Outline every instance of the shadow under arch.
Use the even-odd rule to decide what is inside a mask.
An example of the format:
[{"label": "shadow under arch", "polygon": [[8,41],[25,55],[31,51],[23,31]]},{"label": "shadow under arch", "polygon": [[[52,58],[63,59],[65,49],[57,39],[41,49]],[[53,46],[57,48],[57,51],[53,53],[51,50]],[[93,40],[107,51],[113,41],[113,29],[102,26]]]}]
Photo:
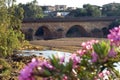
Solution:
[{"label": "shadow under arch", "polygon": [[48,39],[52,39],[52,34],[49,28],[47,27],[49,26],[40,26],[36,31],[35,33],[36,39],[39,39],[37,40],[42,39],[47,40]]},{"label": "shadow under arch", "polygon": [[66,33],[66,37],[88,37],[88,33],[87,32],[82,26],[78,25],[75,25],[71,27]]}]

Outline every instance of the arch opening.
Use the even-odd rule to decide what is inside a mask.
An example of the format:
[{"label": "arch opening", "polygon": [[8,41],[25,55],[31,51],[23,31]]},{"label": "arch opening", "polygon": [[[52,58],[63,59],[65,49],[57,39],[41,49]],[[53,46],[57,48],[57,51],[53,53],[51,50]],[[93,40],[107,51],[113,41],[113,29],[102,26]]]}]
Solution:
[{"label": "arch opening", "polygon": [[86,37],[88,35],[86,30],[82,27],[78,25],[76,25],[72,26],[68,31],[67,30],[66,37]]},{"label": "arch opening", "polygon": [[106,27],[104,27],[100,30],[102,30],[103,36],[103,37],[107,38],[107,36],[109,33],[109,29]]},{"label": "arch opening", "polygon": [[39,37],[44,35],[44,32],[43,27],[39,27],[35,34],[35,36],[39,36]]},{"label": "arch opening", "polygon": [[42,27],[39,27],[35,33],[35,38],[39,40],[40,39],[52,39],[52,34],[50,30],[45,26],[40,26]]}]

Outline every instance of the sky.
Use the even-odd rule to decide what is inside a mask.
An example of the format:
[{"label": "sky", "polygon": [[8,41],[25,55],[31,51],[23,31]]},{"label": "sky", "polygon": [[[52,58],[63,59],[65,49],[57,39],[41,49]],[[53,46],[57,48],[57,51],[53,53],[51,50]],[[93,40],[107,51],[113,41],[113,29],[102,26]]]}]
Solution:
[{"label": "sky", "polygon": [[[84,3],[85,4],[89,4],[88,3],[92,5],[96,5],[101,6],[105,4],[116,2],[114,3],[120,3],[120,0],[37,0],[39,5],[43,6],[44,5],[52,5],[50,6],[59,5],[67,5],[67,7],[82,7]],[[16,0],[18,5],[18,3],[22,3],[25,4],[25,3],[33,1],[34,0]]]}]

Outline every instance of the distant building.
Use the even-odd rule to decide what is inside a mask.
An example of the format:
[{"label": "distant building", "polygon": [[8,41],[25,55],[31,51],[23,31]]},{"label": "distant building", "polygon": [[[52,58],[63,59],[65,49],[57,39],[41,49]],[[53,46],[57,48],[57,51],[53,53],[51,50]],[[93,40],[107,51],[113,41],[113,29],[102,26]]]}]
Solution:
[{"label": "distant building", "polygon": [[63,15],[64,17],[70,13],[71,12],[65,11],[61,12],[60,12],[62,17]]},{"label": "distant building", "polygon": [[69,15],[69,11],[56,11],[49,13],[50,16],[55,17],[65,17],[68,13]]},{"label": "distant building", "polygon": [[74,10],[78,8],[75,7],[67,7],[67,10]]},{"label": "distant building", "polygon": [[43,11],[45,12],[43,13],[47,13],[55,11],[55,7],[53,6],[41,6]]},{"label": "distant building", "polygon": [[57,11],[62,10],[66,10],[67,9],[67,5],[55,5],[56,12]]},{"label": "distant building", "polygon": [[67,5],[59,5],[51,6],[47,5],[49,6],[41,6],[41,7],[43,11],[47,18],[48,17],[64,17],[68,14],[69,14],[71,10],[75,10],[77,8],[75,7],[67,7]]}]

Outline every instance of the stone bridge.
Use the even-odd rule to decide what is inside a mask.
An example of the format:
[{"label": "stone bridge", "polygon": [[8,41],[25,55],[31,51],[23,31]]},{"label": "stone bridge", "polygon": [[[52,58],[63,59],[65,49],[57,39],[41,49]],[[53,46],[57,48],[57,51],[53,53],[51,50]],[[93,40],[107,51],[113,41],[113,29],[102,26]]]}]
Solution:
[{"label": "stone bridge", "polygon": [[52,39],[56,38],[71,37],[104,37],[103,31],[102,30],[103,28],[107,28],[111,23],[112,22],[119,18],[120,17],[98,17],[94,18],[90,17],[84,17],[82,18],[51,18],[35,19],[24,19],[22,23],[22,27],[21,29],[24,34],[25,34],[26,39],[30,40],[37,39]]}]

